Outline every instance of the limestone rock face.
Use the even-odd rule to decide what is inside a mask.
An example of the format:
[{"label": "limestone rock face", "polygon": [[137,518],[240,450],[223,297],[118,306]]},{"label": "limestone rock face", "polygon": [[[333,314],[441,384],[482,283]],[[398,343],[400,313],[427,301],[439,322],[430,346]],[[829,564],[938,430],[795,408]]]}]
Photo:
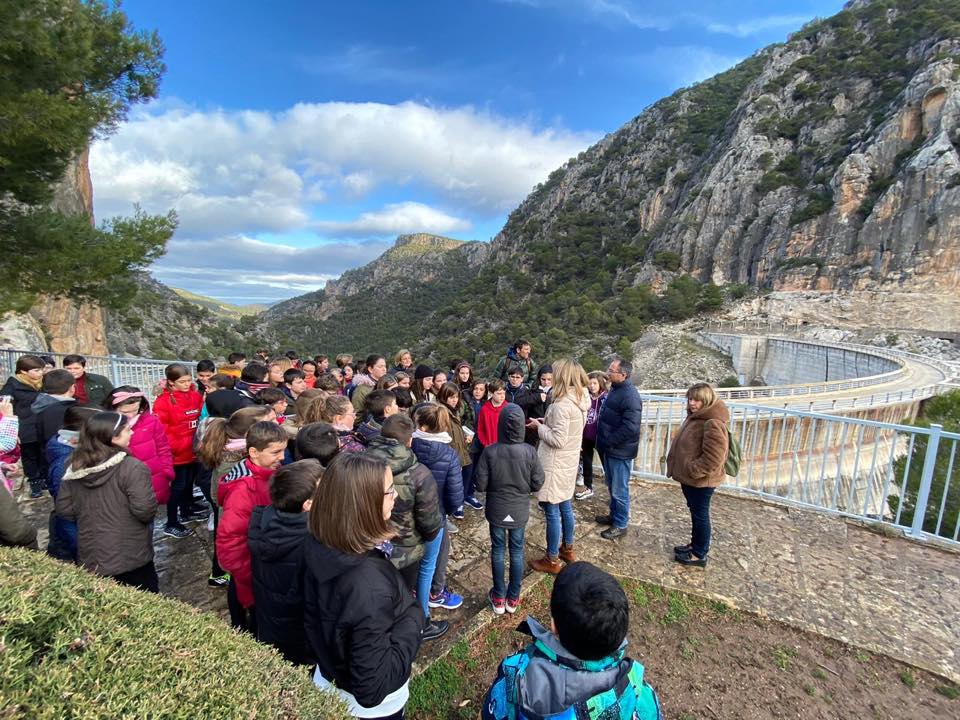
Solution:
[{"label": "limestone rock face", "polygon": [[[772,290],[799,291],[863,290],[954,294],[960,286],[960,37],[919,36],[900,48],[888,76],[872,72],[866,59],[874,39],[887,30],[907,34],[908,12],[894,12],[878,18],[867,3],[853,3],[843,15],[845,22],[825,22],[800,32],[786,44],[767,48],[728,72],[662,100],[555,172],[523,202],[494,241],[490,256],[507,262],[535,247],[571,237],[570,222],[598,216],[604,220],[603,246],[579,251],[604,253],[623,245],[639,249],[639,261],[616,268],[619,278],[643,278],[657,251],[670,251],[681,257],[681,269],[702,281],[747,283]],[[838,72],[831,56],[842,43],[851,60]]]}]

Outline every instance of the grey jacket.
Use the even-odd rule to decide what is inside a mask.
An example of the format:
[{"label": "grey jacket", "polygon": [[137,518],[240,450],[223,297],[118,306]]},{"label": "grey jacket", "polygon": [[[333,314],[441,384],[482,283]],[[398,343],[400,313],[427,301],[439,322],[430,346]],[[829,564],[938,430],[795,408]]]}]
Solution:
[{"label": "grey jacket", "polygon": [[151,525],[158,507],[152,484],[150,471],[145,464],[121,451],[99,465],[79,470],[67,469],[55,505],[56,513],[65,519],[77,521],[78,527],[78,557],[81,565],[99,575],[114,576],[139,568],[152,561],[154,556]]}]

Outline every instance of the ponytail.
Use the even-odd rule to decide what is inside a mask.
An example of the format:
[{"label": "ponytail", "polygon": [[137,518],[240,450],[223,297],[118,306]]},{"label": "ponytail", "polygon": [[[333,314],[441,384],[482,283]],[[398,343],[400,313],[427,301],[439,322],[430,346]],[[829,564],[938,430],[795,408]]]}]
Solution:
[{"label": "ponytail", "polygon": [[204,466],[209,469],[215,469],[220,461],[227,441],[226,430],[227,420],[223,418],[211,418],[207,424],[200,446],[198,456]]}]

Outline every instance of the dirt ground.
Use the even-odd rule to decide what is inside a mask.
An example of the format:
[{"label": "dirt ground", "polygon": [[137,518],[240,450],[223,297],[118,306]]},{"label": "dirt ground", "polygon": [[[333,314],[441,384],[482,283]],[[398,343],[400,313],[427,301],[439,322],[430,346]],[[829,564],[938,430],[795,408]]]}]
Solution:
[{"label": "dirt ground", "polygon": [[[631,616],[628,654],[645,664],[645,677],[658,691],[666,720],[801,718],[805,720],[861,718],[960,718],[960,689],[944,679],[893,660],[710,601],[636,581],[622,581],[631,606]],[[412,681],[408,718],[424,720],[479,717],[480,704],[501,659],[523,647],[529,638],[513,630],[527,612],[545,623],[549,622],[549,577],[526,596],[520,613],[497,617],[469,640],[460,640],[449,653]]]}]

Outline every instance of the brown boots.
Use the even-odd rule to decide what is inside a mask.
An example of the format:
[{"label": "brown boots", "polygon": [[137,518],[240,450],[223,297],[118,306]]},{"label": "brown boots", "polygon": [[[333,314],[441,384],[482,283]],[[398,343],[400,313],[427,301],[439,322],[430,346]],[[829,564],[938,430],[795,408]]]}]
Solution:
[{"label": "brown boots", "polygon": [[543,556],[543,558],[531,561],[530,566],[533,570],[551,574],[557,574],[562,570],[563,566],[558,557]]},{"label": "brown boots", "polygon": [[572,545],[561,544],[559,552],[559,557],[551,557],[547,555],[540,559],[532,561],[530,563],[531,568],[536,571],[552,574],[558,574],[564,565],[559,561],[562,560],[568,563],[576,562],[577,559]]}]

